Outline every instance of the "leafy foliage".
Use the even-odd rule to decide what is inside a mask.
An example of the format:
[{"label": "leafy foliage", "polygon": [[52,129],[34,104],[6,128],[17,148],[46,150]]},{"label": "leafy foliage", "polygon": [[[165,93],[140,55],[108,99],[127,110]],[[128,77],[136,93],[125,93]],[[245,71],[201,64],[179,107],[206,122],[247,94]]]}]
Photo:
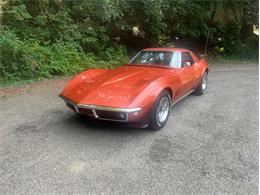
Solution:
[{"label": "leafy foliage", "polygon": [[41,45],[37,40],[29,40],[21,41],[12,31],[0,29],[0,50],[2,51],[0,57],[0,77],[3,82],[7,80],[16,81],[27,79],[33,79],[50,78],[56,75],[67,75],[74,74],[87,68],[106,67],[110,68],[126,61],[126,54],[121,47],[117,48],[109,48],[102,54],[107,56],[103,58],[97,57],[90,53],[89,54],[85,54],[77,42],[69,42],[57,41],[57,43]]},{"label": "leafy foliage", "polygon": [[48,78],[58,75],[64,75],[73,74],[84,69],[98,67],[110,68],[128,61],[127,53],[149,46],[166,46],[170,47],[177,46],[186,47],[183,40],[188,40],[192,46],[196,44],[198,50],[202,49],[209,32],[209,51],[218,55],[231,56],[229,55],[245,56],[249,58],[257,57],[258,37],[252,33],[252,26],[258,23],[258,4],[256,0],[240,1],[231,0],[217,1],[166,0],[144,0],[140,1],[124,0],[101,0],[97,1],[89,0],[84,1],[80,0],[67,1],[63,0],[10,0],[3,4],[0,31],[0,81],[9,80],[34,79]]}]

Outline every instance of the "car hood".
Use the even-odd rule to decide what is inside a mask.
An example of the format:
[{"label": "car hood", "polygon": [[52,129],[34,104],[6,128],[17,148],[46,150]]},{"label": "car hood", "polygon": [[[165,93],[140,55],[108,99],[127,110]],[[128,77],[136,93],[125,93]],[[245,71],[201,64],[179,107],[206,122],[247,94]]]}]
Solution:
[{"label": "car hood", "polygon": [[74,86],[69,90],[62,93],[62,95],[79,104],[87,104],[107,106],[116,107],[129,107],[130,104],[146,86],[156,79],[166,74],[170,70],[168,69],[153,67],[148,67],[129,65],[125,65],[114,69],[110,70],[105,73],[90,79],[87,78],[87,72],[85,78],[83,74],[81,77],[84,78],[80,83]]}]

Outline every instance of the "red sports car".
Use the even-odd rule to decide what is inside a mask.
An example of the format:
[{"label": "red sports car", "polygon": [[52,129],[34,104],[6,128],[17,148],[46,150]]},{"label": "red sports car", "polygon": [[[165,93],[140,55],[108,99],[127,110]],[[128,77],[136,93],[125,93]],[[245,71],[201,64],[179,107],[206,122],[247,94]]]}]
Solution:
[{"label": "red sports car", "polygon": [[195,56],[193,52],[185,49],[175,48],[148,48],[140,51],[130,62],[114,69],[92,69],[84,71],[71,80],[65,87],[60,96],[65,101],[66,105],[80,115],[86,115],[95,119],[106,120],[130,123],[144,127],[148,126],[152,129],[161,129],[166,123],[172,106],[177,102],[188,95],[193,92],[201,96],[205,92],[207,85],[208,65],[206,61]]}]

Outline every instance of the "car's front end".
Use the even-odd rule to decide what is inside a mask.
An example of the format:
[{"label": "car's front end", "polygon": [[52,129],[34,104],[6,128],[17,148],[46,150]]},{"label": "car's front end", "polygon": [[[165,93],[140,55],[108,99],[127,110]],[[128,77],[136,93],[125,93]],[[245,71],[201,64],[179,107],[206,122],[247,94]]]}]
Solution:
[{"label": "car's front end", "polygon": [[64,101],[66,105],[78,114],[83,115],[85,115],[89,117],[101,120],[115,121],[118,122],[133,122],[138,120],[142,115],[142,109],[141,107],[129,108],[123,108],[106,106],[96,105],[87,104],[77,103],[61,95],[60,96]]}]

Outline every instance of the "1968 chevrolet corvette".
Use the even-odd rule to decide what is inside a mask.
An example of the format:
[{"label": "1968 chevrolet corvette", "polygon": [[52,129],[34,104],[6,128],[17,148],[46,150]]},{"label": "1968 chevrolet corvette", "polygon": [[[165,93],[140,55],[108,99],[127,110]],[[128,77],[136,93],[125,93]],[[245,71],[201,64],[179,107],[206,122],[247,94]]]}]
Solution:
[{"label": "1968 chevrolet corvette", "polygon": [[144,127],[148,126],[152,129],[161,129],[166,123],[172,106],[177,102],[193,92],[196,94],[201,95],[206,91],[207,85],[208,65],[206,61],[195,56],[193,52],[185,49],[175,48],[147,48],[139,52],[130,62],[114,69],[93,69],[87,70],[74,77],[65,87],[60,96],[65,101],[66,105],[80,115],[85,115],[97,119],[131,123],[137,125]]}]

